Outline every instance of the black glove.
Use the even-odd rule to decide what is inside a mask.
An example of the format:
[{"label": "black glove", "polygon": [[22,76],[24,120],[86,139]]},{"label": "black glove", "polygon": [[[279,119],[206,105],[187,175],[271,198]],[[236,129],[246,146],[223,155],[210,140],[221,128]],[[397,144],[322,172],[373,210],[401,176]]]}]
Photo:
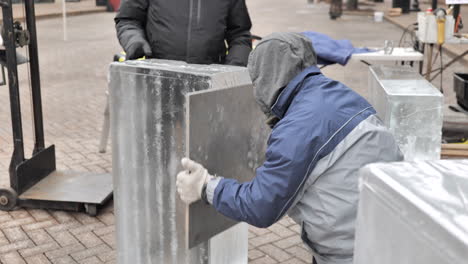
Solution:
[{"label": "black glove", "polygon": [[129,42],[128,48],[126,51],[126,60],[132,60],[144,57],[144,56],[148,57],[152,57],[152,52],[151,48],[149,44],[145,39],[139,38],[135,38]]}]

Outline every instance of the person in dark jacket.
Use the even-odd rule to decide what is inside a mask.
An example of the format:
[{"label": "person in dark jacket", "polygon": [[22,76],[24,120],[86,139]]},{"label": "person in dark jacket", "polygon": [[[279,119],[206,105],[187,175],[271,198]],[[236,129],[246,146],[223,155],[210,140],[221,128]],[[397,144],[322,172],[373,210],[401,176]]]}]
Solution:
[{"label": "person in dark jacket", "polygon": [[317,59],[310,40],[301,34],[289,33],[276,33],[264,38],[250,55],[248,68],[254,85],[255,96],[272,129],[268,142],[264,164],[256,170],[256,176],[252,181],[241,183],[236,180],[213,176],[200,164],[187,158],[182,159],[183,170],[177,176],[177,188],[182,200],[189,203],[202,199],[224,215],[238,221],[242,221],[258,227],[268,227],[288,214],[301,226],[303,240],[313,252],[314,261],[319,264],[353,264],[354,235],[358,198],[358,170],[369,163],[400,161],[403,157],[393,136],[383,125],[372,106],[362,97],[346,86],[324,76],[316,65]]},{"label": "person in dark jacket", "polygon": [[244,0],[124,0],[115,19],[118,39],[127,55],[126,59],[136,59],[144,56],[153,58],[185,61],[189,63],[206,64],[224,64],[246,66],[251,48],[251,22],[246,5]]}]

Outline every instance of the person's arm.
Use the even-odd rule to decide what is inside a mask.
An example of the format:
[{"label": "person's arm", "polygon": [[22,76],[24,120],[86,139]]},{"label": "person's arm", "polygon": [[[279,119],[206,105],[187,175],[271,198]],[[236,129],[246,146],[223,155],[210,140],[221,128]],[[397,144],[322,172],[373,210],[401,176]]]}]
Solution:
[{"label": "person's arm", "polygon": [[306,138],[304,130],[294,129],[288,131],[273,132],[269,140],[266,155],[266,160],[263,165],[256,170],[256,176],[251,182],[241,183],[235,180],[231,179],[214,178],[209,180],[206,189],[207,195],[207,199],[214,207],[218,211],[224,215],[235,220],[245,222],[258,227],[268,227],[280,219],[287,211],[292,206],[295,199],[315,165],[314,159],[312,160],[314,148],[310,144],[315,141],[305,142],[299,139]]},{"label": "person's arm", "polygon": [[228,46],[228,54],[226,58],[226,64],[233,65],[242,66],[246,66],[248,61],[248,57],[252,47],[251,34],[250,30],[252,25],[248,11],[244,0],[231,0],[232,2],[231,8],[230,8],[227,20],[226,39]]},{"label": "person's arm", "polygon": [[134,59],[146,56],[151,56],[151,48],[146,38],[145,28],[147,16],[148,4],[148,0],[123,0],[118,13],[115,19],[118,40],[126,53],[127,53],[127,59]]}]

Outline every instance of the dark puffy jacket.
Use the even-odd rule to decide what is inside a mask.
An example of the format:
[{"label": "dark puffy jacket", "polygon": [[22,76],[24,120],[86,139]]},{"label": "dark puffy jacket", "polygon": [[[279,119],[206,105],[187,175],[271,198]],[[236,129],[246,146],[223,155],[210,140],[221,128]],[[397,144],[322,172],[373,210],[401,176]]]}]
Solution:
[{"label": "dark puffy jacket", "polygon": [[[146,39],[150,45],[155,58],[185,61],[189,63],[197,63],[204,64],[219,63],[246,66],[251,47],[250,33],[251,21],[244,0],[124,0],[115,19],[118,38],[123,48],[127,50],[134,37]],[[228,54],[226,57],[226,49],[225,40],[228,46]]]}]

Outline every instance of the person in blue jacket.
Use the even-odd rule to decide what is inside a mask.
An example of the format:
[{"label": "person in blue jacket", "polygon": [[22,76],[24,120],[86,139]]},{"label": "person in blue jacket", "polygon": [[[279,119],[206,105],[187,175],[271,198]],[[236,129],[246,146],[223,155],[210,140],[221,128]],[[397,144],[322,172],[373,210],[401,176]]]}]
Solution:
[{"label": "person in blue jacket", "polygon": [[296,33],[274,33],[260,42],[250,56],[248,67],[254,86],[254,94],[272,129],[268,142],[264,164],[256,170],[256,176],[252,181],[241,183],[235,180],[210,175],[203,166],[187,158],[182,159],[183,170],[177,176],[177,188],[182,200],[188,204],[202,199],[213,206],[217,211],[230,218],[259,227],[268,227],[287,214],[302,226],[302,239],[312,250],[315,264],[352,264],[354,236],[358,199],[358,170],[369,163],[399,161],[404,159],[391,133],[383,126],[374,109],[365,99],[346,86],[324,76],[316,65],[317,60],[311,41],[304,36]]}]

